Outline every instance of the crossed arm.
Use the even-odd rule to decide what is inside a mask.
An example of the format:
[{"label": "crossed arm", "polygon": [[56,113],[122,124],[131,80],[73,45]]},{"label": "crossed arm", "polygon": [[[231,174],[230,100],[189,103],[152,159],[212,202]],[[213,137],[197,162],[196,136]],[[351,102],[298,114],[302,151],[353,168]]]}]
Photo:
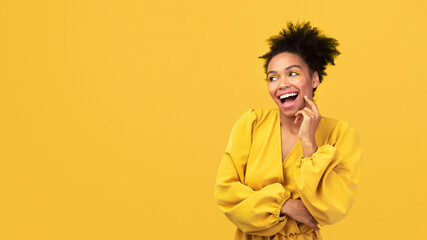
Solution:
[{"label": "crossed arm", "polygon": [[220,209],[243,232],[256,235],[269,236],[276,234],[285,226],[289,216],[316,229],[318,222],[321,226],[335,223],[344,217],[348,212],[354,200],[354,196],[360,173],[360,148],[356,132],[351,125],[343,123],[337,131],[335,139],[329,144],[322,145],[309,157],[303,157],[297,161],[294,171],[299,193],[301,200],[290,199],[290,192],[280,183],[274,183],[256,191],[244,184],[244,174],[249,153],[251,147],[252,131],[253,126],[256,122],[256,116],[253,110],[249,110],[239,119],[233,127],[227,147],[224,153],[218,170],[215,191],[215,198]]}]

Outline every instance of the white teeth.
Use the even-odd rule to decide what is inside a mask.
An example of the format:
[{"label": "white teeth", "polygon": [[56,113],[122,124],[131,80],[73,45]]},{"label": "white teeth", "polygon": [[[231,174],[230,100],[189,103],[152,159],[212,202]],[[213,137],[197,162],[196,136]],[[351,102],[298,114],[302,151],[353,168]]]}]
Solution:
[{"label": "white teeth", "polygon": [[281,94],[280,99],[283,99],[291,96],[295,96],[298,94],[296,93],[289,93],[287,94],[282,95]]}]

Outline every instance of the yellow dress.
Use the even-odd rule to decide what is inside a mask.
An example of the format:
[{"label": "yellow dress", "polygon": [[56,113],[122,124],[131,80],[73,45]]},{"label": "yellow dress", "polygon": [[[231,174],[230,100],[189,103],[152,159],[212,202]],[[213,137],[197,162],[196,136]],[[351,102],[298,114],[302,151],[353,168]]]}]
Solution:
[{"label": "yellow dress", "polygon": [[280,216],[280,210],[286,200],[300,198],[311,214],[318,222],[320,227],[336,223],[346,216],[354,201],[361,170],[361,150],[357,133],[350,123],[322,116],[315,133],[315,140],[318,147],[317,151],[310,157],[303,157],[300,140],[294,147],[282,163],[280,119],[279,108],[272,109],[249,109],[237,120],[232,129],[228,144],[222,158],[218,169],[215,190],[215,199],[220,209],[237,227],[235,235],[235,240],[248,239],[254,240],[269,239],[322,239],[320,231],[316,231],[306,225],[296,221],[286,215]]}]

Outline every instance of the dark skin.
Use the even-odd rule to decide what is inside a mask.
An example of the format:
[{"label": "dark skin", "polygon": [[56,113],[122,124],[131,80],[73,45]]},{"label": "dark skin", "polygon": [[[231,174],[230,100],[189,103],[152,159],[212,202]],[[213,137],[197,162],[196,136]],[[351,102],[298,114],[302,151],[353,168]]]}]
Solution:
[{"label": "dark skin", "polygon": [[[319,85],[319,80],[318,73],[312,71],[299,55],[291,53],[285,52],[279,54],[272,58],[268,66],[267,73],[269,93],[278,106],[281,112],[281,127],[282,135],[290,142],[294,142],[290,139],[300,139],[304,157],[310,157],[316,151],[318,147],[315,141],[315,134],[321,115],[316,104],[312,101],[313,89]],[[281,209],[281,213],[316,230],[320,230],[318,223],[313,217],[307,209],[301,199],[288,199],[283,205]],[[291,107],[283,107],[279,98],[280,93],[285,91],[297,91],[299,95],[295,104]],[[289,150],[289,146],[282,147],[282,152]]]},{"label": "dark skin", "polygon": [[320,228],[316,226],[318,223],[311,215],[303,203],[301,199],[288,199],[282,207],[281,210],[281,214],[284,214],[288,216],[297,221],[307,225],[315,230],[320,230]]},{"label": "dark skin", "polygon": [[[295,114],[296,118],[294,123],[298,123],[302,117],[303,119],[299,133],[299,138],[301,139],[304,157],[310,156],[317,150],[317,146],[314,140],[314,133],[320,120],[321,116],[318,110],[316,104],[312,100],[308,98],[304,98],[310,108],[307,107],[299,111]],[[281,214],[284,214],[290,217],[299,222],[303,223],[307,225],[315,230],[321,230],[317,227],[318,223],[312,216],[305,206],[301,199],[288,199],[283,205],[281,209]]]}]

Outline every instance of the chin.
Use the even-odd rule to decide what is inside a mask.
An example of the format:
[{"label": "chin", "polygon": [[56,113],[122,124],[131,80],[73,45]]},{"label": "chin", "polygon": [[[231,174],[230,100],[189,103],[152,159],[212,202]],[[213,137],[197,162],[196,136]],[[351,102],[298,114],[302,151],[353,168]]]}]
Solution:
[{"label": "chin", "polygon": [[298,111],[304,108],[305,107],[301,107],[295,106],[290,109],[285,109],[281,104],[281,103],[276,102],[276,106],[277,105],[279,109],[282,114],[288,117],[295,117],[295,115],[297,112]]},{"label": "chin", "polygon": [[297,111],[291,111],[293,110],[285,111],[282,109],[281,112],[287,117],[291,118],[295,118],[295,115]]},{"label": "chin", "polygon": [[285,109],[280,105],[278,105],[280,112],[287,117],[295,117],[296,112],[300,110],[298,109]]}]

